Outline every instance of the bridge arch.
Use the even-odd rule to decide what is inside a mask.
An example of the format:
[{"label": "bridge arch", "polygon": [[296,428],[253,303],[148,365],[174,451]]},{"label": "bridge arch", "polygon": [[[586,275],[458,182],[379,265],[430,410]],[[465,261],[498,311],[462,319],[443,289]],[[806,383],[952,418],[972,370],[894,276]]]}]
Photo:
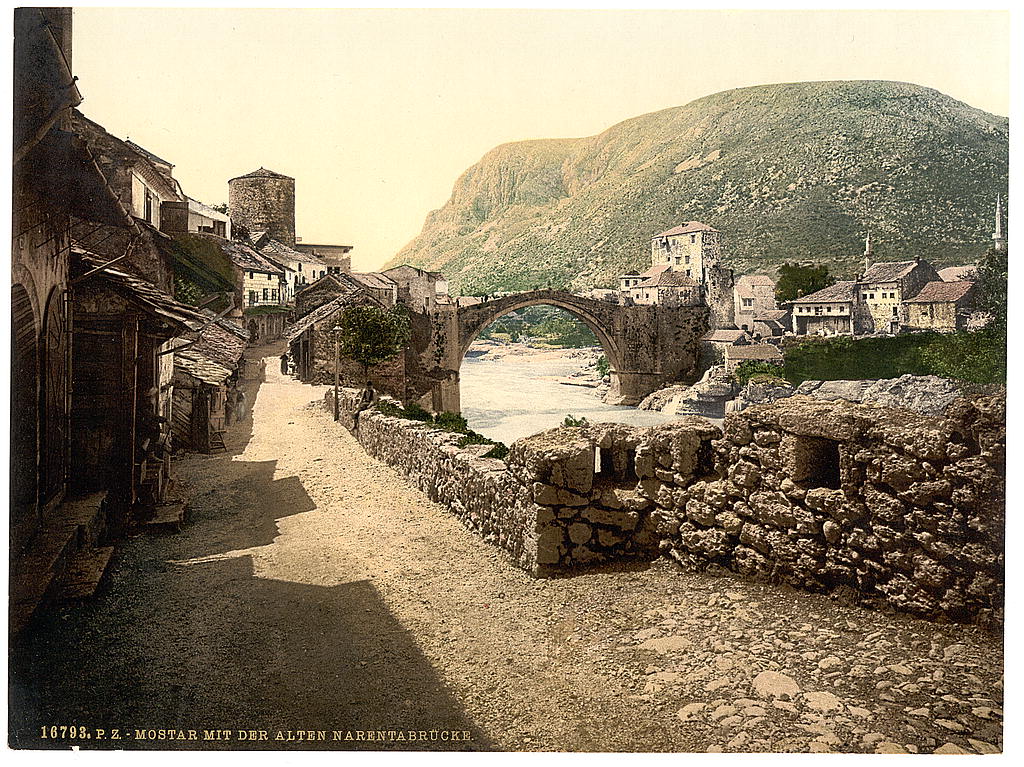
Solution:
[{"label": "bridge arch", "polygon": [[623,365],[623,351],[611,325],[590,304],[601,304],[593,299],[586,299],[564,291],[545,290],[518,294],[494,300],[482,302],[460,310],[459,354],[458,361],[460,366],[472,344],[483,330],[505,315],[530,306],[546,305],[562,309],[585,324],[598,340],[608,360],[612,371],[620,370]]}]

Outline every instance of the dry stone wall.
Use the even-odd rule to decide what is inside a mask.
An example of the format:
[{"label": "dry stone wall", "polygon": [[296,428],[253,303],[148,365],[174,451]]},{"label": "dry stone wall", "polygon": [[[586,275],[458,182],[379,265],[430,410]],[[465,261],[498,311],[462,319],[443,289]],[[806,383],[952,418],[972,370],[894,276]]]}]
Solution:
[{"label": "dry stone wall", "polygon": [[514,443],[505,462],[479,457],[487,446],[457,447],[459,436],[369,410],[352,423],[353,392],[341,403],[345,420],[369,453],[400,470],[433,499],[450,507],[469,527],[507,551],[515,563],[540,577],[584,565],[665,554],[689,568],[723,567],[742,574],[816,591],[840,591],[865,603],[929,617],[996,625],[1002,623],[1005,429],[1005,393],[956,401],[943,416],[926,416],[903,410],[797,396],[727,415],[722,430],[695,416],[647,429],[610,424],[552,429]]}]

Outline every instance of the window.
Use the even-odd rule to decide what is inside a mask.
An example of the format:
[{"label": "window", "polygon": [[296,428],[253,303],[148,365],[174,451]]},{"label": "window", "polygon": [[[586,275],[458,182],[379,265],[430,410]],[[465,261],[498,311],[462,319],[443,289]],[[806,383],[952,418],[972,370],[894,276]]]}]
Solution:
[{"label": "window", "polygon": [[892,309],[892,313],[894,317],[898,316],[898,307],[893,305]]},{"label": "window", "polygon": [[273,278],[272,274],[268,273],[267,275],[267,279],[268,281],[273,279]]},{"label": "window", "polygon": [[279,293],[278,289],[272,289],[271,292],[271,300],[275,302],[277,302],[279,297]]},{"label": "window", "polygon": [[691,277],[691,271],[690,269],[686,269],[685,272],[687,277]]},{"label": "window", "polygon": [[742,305],[745,307],[749,307],[753,305],[753,299],[751,298],[743,298],[742,301]]},{"label": "window", "polygon": [[303,268],[302,262],[298,262],[298,271],[301,272]]},{"label": "window", "polygon": [[145,192],[144,205],[144,219],[148,222],[152,223],[153,219],[153,196],[148,190]]},{"label": "window", "polygon": [[824,438],[792,436],[786,438],[790,443],[789,450],[783,450],[784,454],[788,453],[790,465],[786,467],[787,473],[794,482],[807,489],[816,488],[838,489],[841,484],[839,446],[838,442]]},{"label": "window", "polygon": [[253,290],[249,290],[249,305],[255,305],[257,302],[257,293]]},{"label": "window", "polygon": [[687,255],[685,257],[685,263],[688,264],[690,263],[690,257],[691,256]]},{"label": "window", "polygon": [[249,271],[248,274],[249,279],[253,279],[254,277],[254,273],[251,271]]},{"label": "window", "polygon": [[269,289],[267,288],[263,288],[263,291],[262,296],[264,301],[270,300],[269,299]]},{"label": "window", "polygon": [[694,244],[696,241],[696,236],[695,234],[691,234],[690,236],[690,240],[691,244]]},{"label": "window", "polygon": [[821,315],[823,313],[823,309],[820,305],[815,307],[815,312],[813,312],[817,315]]},{"label": "window", "polygon": [[826,310],[828,314],[829,313],[832,313],[833,309],[833,307],[832,306],[828,306]]}]

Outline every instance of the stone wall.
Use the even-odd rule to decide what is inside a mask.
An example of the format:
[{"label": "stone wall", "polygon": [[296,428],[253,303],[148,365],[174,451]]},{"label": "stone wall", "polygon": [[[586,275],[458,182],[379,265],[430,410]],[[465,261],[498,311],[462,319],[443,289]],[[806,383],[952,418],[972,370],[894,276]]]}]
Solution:
[{"label": "stone wall", "polygon": [[585,565],[666,554],[689,568],[721,567],[746,575],[816,591],[839,591],[862,602],[929,617],[998,625],[1002,621],[1005,427],[1005,393],[957,401],[942,417],[840,401],[822,402],[799,396],[729,414],[721,431],[702,418],[690,417],[648,429],[609,424],[552,429],[514,443],[505,462],[478,458],[486,447],[456,448],[457,436],[368,410],[354,431],[369,453],[407,474],[431,498],[449,506],[468,525],[507,551],[518,565],[540,576]]}]

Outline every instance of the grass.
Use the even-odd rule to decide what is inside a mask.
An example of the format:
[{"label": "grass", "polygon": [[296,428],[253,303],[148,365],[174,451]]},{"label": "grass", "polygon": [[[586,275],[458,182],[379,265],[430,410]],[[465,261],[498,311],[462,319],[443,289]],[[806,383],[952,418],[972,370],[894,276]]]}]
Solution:
[{"label": "grass", "polygon": [[433,415],[416,403],[412,403],[404,407],[385,401],[374,405],[375,409],[386,415],[421,422],[451,433],[463,435],[456,444],[460,448],[472,445],[490,445],[494,446],[482,457],[504,459],[508,453],[508,447],[502,443],[492,440],[470,429],[466,420],[461,414],[448,411]]},{"label": "grass", "polygon": [[806,341],[785,350],[784,377],[794,386],[806,380],[872,380],[894,378],[905,374],[920,375],[935,375],[979,384],[1004,383],[1006,372],[1005,338],[996,328],[950,334],[926,333],[889,337],[854,339],[843,337],[818,341]]}]

